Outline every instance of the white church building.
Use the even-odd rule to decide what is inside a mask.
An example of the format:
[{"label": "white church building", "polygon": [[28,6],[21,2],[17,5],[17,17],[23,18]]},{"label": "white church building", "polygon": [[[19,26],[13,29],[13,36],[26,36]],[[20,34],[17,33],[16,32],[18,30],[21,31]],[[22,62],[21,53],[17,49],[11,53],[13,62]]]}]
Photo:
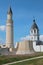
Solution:
[{"label": "white church building", "polygon": [[33,20],[33,24],[30,31],[30,40],[33,40],[33,47],[36,53],[37,52],[43,52],[43,42],[40,40],[39,29],[35,21],[36,20]]},{"label": "white church building", "polygon": [[33,25],[31,26],[29,38],[27,41],[26,39],[16,43],[16,48],[14,47],[13,36],[14,35],[13,30],[13,22],[12,17],[13,13],[11,7],[10,7],[7,13],[7,17],[6,26],[6,44],[5,45],[1,45],[0,48],[0,54],[6,55],[11,54],[16,54],[14,55],[21,54],[31,54],[37,52],[43,52],[43,42],[40,40],[39,29],[35,21],[35,18],[33,21]]}]

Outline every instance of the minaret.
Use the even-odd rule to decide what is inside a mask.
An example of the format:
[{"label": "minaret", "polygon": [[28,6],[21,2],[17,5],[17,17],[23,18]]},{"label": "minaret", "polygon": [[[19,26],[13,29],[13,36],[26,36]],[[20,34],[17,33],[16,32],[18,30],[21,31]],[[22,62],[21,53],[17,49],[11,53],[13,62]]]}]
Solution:
[{"label": "minaret", "polygon": [[12,7],[10,7],[7,13],[7,17],[6,26],[6,47],[9,48],[13,48],[14,44],[13,46],[13,25],[12,14],[13,14],[11,8]]}]

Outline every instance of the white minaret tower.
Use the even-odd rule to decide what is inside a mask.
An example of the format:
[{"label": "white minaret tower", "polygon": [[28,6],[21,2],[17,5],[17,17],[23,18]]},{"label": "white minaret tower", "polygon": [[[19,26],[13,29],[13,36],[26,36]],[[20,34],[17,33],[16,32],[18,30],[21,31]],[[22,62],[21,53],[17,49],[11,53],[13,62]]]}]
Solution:
[{"label": "white minaret tower", "polygon": [[14,44],[13,46],[13,23],[12,16],[12,12],[11,7],[10,7],[7,13],[7,17],[6,26],[6,47],[9,48],[13,48]]},{"label": "white minaret tower", "polygon": [[39,29],[35,21],[35,18],[33,21],[33,24],[30,31],[30,37],[32,38],[29,38],[33,41],[39,41]]}]

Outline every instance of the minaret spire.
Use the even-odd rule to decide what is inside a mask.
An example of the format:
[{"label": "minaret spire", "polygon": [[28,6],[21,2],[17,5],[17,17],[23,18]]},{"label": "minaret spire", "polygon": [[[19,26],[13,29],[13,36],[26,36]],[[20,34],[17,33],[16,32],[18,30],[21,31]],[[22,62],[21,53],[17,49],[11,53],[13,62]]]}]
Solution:
[{"label": "minaret spire", "polygon": [[9,20],[10,19],[11,21],[12,17],[12,11],[11,6],[10,6],[7,12],[7,19]]},{"label": "minaret spire", "polygon": [[8,10],[8,14],[12,14],[12,12],[11,5]]}]

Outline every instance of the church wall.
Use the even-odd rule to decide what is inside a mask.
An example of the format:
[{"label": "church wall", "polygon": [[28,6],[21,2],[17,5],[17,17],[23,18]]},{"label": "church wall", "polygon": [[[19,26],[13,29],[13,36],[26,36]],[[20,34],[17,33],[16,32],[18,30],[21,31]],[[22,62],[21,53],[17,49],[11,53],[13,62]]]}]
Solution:
[{"label": "church wall", "polygon": [[40,45],[41,50],[40,48],[41,52],[43,52],[43,45]]},{"label": "church wall", "polygon": [[33,42],[33,47],[35,52],[43,52],[43,45],[36,45],[36,42]]}]

